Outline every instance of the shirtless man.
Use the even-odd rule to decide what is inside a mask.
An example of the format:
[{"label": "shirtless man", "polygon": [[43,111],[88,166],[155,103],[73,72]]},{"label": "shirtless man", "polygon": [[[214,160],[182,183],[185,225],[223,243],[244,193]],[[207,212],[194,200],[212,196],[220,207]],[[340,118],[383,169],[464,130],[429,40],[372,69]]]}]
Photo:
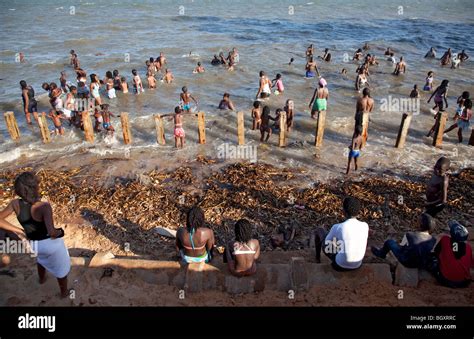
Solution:
[{"label": "shirtless man", "polygon": [[205,220],[204,213],[200,207],[194,206],[187,212],[186,219],[186,227],[179,228],[176,235],[176,249],[183,262],[186,264],[200,262],[211,262],[213,254],[213,249],[215,245],[215,238],[212,230],[205,226]]},{"label": "shirtless man", "polygon": [[256,95],[256,99],[261,98],[267,98],[270,96],[271,92],[271,83],[270,79],[266,76],[264,71],[260,71],[259,76],[260,74],[259,87],[258,91]]},{"label": "shirtless man", "polygon": [[426,205],[426,213],[434,217],[440,212],[442,211],[447,203],[447,195],[448,191],[449,179],[447,172],[450,166],[450,160],[445,157],[439,158],[434,167],[433,174],[430,180],[427,185],[426,194],[427,201]]},{"label": "shirtless man", "polygon": [[166,57],[165,57],[163,52],[160,52],[160,55],[158,59],[159,67],[159,69],[163,68],[166,63],[167,65],[167,62]]},{"label": "shirtless man", "polygon": [[465,52],[464,48],[458,55],[458,58],[460,61],[461,62],[467,61],[469,58],[469,56]]},{"label": "shirtless man", "polygon": [[34,99],[35,94],[34,90],[31,86],[27,85],[26,81],[22,80],[21,79],[20,84],[22,92],[22,97],[25,115],[26,115],[26,119],[28,124],[32,124],[30,114],[32,113],[34,117],[35,120],[38,120],[37,106],[37,102],[35,98]]},{"label": "shirtless man", "polygon": [[168,83],[166,84],[171,84],[173,82],[174,78],[173,74],[172,73],[168,68],[167,70],[166,68],[165,73],[161,80],[164,82]]},{"label": "shirtless man", "polygon": [[316,72],[319,78],[320,76],[320,74],[316,63],[313,58],[312,56],[307,63],[305,67],[306,69],[306,77],[308,78],[315,77]]},{"label": "shirtless man", "polygon": [[180,98],[182,105],[183,110],[184,110],[187,112],[189,112],[191,107],[191,100],[193,100],[197,107],[198,103],[197,100],[189,93],[187,88],[188,87],[184,86],[182,88],[182,93],[180,94]]},{"label": "shirtless man", "polygon": [[[363,113],[369,113],[373,110],[374,106],[374,101],[370,96],[370,92],[369,88],[364,88],[363,92],[363,96],[359,98],[356,104],[355,122],[355,126],[359,126],[362,131],[364,132],[362,126]],[[368,136],[367,129],[362,135],[362,136],[366,142]]]},{"label": "shirtless man", "polygon": [[354,162],[354,166],[356,172],[358,169],[358,164],[357,160],[360,156],[360,152],[362,148],[362,133],[361,126],[356,125],[351,144],[349,147],[348,164],[347,163],[346,175],[349,174],[350,170],[351,161],[353,160]]},{"label": "shirtless man", "polygon": [[400,59],[401,60],[397,63],[394,71],[393,74],[397,76],[403,73],[403,75],[406,71],[406,64],[403,58],[403,56],[401,56]]}]

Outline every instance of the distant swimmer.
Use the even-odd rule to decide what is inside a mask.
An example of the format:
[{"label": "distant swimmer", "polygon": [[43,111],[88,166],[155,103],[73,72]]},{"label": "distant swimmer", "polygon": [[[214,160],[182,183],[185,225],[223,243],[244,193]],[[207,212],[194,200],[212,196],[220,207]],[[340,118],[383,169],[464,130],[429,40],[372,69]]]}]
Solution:
[{"label": "distant swimmer", "polygon": [[225,57],[223,52],[220,52],[219,55],[219,59],[221,64],[223,65],[227,65],[227,61]]},{"label": "distant swimmer", "polygon": [[294,58],[292,58],[294,57],[290,58],[290,60],[288,64],[288,65],[292,65],[293,61],[294,63]]},{"label": "distant swimmer", "polygon": [[316,119],[316,113],[319,115],[321,111],[327,111],[327,102],[329,98],[329,92],[327,88],[327,81],[322,77],[319,81],[318,86],[315,90],[309,104],[309,108],[311,109],[311,118]]},{"label": "distant swimmer", "polygon": [[[368,88],[364,88],[362,95],[357,101],[356,105],[355,122],[355,127],[360,126],[361,131],[363,131],[362,125],[363,121],[363,114],[365,113],[369,113],[373,110],[374,106],[374,101],[371,97],[370,95],[370,91]],[[364,132],[362,135],[365,140],[367,140],[368,136],[367,129],[364,136]]]},{"label": "distant swimmer", "polygon": [[157,85],[156,84],[156,80],[154,76],[151,71],[148,71],[147,74],[148,89],[156,89]]},{"label": "distant swimmer", "polygon": [[216,55],[215,54],[211,62],[211,65],[216,66],[222,65],[221,64],[221,62],[218,56]]},{"label": "distant swimmer", "polygon": [[305,69],[306,67],[306,77],[309,78],[315,77],[315,71],[317,74],[319,78],[320,76],[320,74],[316,63],[313,58],[312,56],[307,63]]},{"label": "distant swimmer", "polygon": [[389,56],[392,52],[393,54],[393,52],[390,47],[388,47],[384,54],[385,56]]},{"label": "distant swimmer", "polygon": [[362,49],[366,51],[371,49],[370,48],[370,47],[368,43],[366,42],[362,48]]},{"label": "distant swimmer", "polygon": [[222,110],[235,110],[235,107],[233,103],[230,99],[230,94],[226,92],[225,94],[224,92],[223,98],[220,102],[218,106],[219,109]]},{"label": "distant swimmer", "polygon": [[306,60],[309,61],[312,57],[313,59],[314,53],[314,48],[313,44],[309,44],[311,45],[307,47],[305,55],[306,55]]},{"label": "distant swimmer", "polygon": [[21,80],[20,83],[21,90],[22,92],[22,96],[24,111],[26,118],[28,124],[32,124],[30,114],[33,114],[35,120],[38,120],[37,106],[37,102],[35,98],[35,94],[34,90],[31,86],[27,84],[25,80]]},{"label": "distant swimmer", "polygon": [[260,71],[259,76],[260,74],[259,87],[258,91],[256,95],[256,99],[260,98],[264,99],[270,97],[271,93],[271,82],[267,76],[266,76],[264,71]]},{"label": "distant swimmer", "polygon": [[424,57],[425,58],[436,58],[436,51],[434,47],[431,47],[429,51],[428,51]]},{"label": "distant swimmer", "polygon": [[194,70],[193,73],[201,73],[205,72],[205,70],[200,61],[199,63],[198,61],[197,66]]},{"label": "distant swimmer", "polygon": [[276,90],[273,92],[277,95],[282,94],[284,91],[284,87],[283,83],[282,76],[279,72],[276,76],[276,78],[272,80],[272,88],[276,87]]},{"label": "distant swimmer", "polygon": [[379,63],[377,60],[375,55],[368,54],[366,58],[366,62],[370,65],[377,65],[378,67]]},{"label": "distant swimmer", "polygon": [[354,53],[353,58],[352,60],[356,60],[357,61],[361,60],[363,56],[363,52],[360,48]]},{"label": "distant swimmer", "polygon": [[458,52],[458,57],[461,62],[464,62],[468,60],[469,58],[469,57],[465,51],[464,48],[459,54]]},{"label": "distant swimmer", "polygon": [[461,60],[460,60],[458,55],[457,54],[453,54],[452,59],[451,69],[455,69],[459,68],[459,66],[461,62]]},{"label": "distant swimmer", "polygon": [[427,75],[424,87],[423,88],[424,91],[431,91],[433,88],[434,77],[434,73],[433,71],[429,71],[427,74]]},{"label": "distant swimmer", "polygon": [[144,92],[143,84],[139,75],[138,74],[136,69],[133,69],[132,72],[133,78],[132,76],[132,81],[135,92],[138,95]]},{"label": "distant swimmer", "polygon": [[355,89],[360,92],[361,89],[365,87],[370,87],[366,73],[362,67],[359,71],[355,81]]},{"label": "distant swimmer", "polygon": [[322,56],[318,56],[318,57],[327,62],[330,62],[331,60],[331,53],[329,53],[329,49],[327,47],[324,52],[324,55]]},{"label": "distant swimmer", "polygon": [[413,88],[413,89],[410,94],[410,98],[419,98],[420,96],[418,88],[419,87],[415,84]]},{"label": "distant swimmer", "polygon": [[347,71],[346,68],[344,68],[341,70],[341,74],[346,75],[347,75]]},{"label": "distant swimmer", "polygon": [[157,59],[159,60],[157,60],[159,64],[159,69],[161,69],[167,64],[167,60],[163,52],[160,52],[160,54],[158,58]]},{"label": "distant swimmer", "polygon": [[172,74],[171,70],[167,69],[166,69],[164,74],[161,80],[164,82],[168,83],[166,84],[171,84],[173,82],[174,78],[173,74]]},{"label": "distant swimmer", "polygon": [[448,48],[448,49],[443,55],[440,61],[441,65],[443,66],[447,65],[451,63],[452,53],[451,48]]},{"label": "distant swimmer", "polygon": [[396,58],[395,60],[394,54],[395,53],[391,52],[388,57],[387,60],[388,61],[389,61],[393,64],[397,63],[396,62]]},{"label": "distant swimmer", "polygon": [[397,63],[394,71],[393,74],[397,76],[401,74],[405,74],[406,72],[406,64],[403,58],[403,56],[401,56],[400,59],[401,60]]}]

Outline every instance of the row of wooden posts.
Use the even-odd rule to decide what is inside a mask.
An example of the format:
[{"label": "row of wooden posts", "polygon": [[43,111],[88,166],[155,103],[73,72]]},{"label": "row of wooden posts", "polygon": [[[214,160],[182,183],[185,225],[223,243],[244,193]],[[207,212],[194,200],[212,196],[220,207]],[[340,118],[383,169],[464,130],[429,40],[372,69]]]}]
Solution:
[{"label": "row of wooden posts", "polygon": [[[412,118],[412,114],[403,113],[401,123],[396,140],[395,147],[400,149],[404,147],[409,128]],[[437,119],[437,127],[434,134],[432,146],[441,147],[447,120],[447,112],[442,112]],[[17,142],[20,138],[20,133],[16,119],[13,112],[4,113],[7,128],[12,139]],[[316,147],[321,147],[323,143],[324,130],[325,126],[326,111],[321,111],[317,117],[316,126],[316,135],[314,143]],[[129,120],[128,112],[122,112],[120,118],[123,134],[123,139],[125,144],[130,144],[132,141],[132,135]],[[82,115],[84,130],[85,140],[92,143],[94,140],[94,131],[93,126],[89,112],[85,111]],[[47,121],[46,115],[44,112],[38,116],[38,123],[42,137],[43,143],[49,143],[51,139]],[[281,113],[279,123],[280,128],[279,135],[279,147],[285,147],[287,143],[287,123],[286,112]],[[154,117],[158,144],[162,145],[166,144],[163,120],[161,115],[155,113]],[[238,145],[245,145],[244,112],[240,110],[237,114],[237,123]],[[198,136],[200,144],[206,144],[205,127],[205,113],[200,111],[197,115],[198,119]],[[369,120],[369,113],[363,113],[362,122],[362,131],[363,139],[362,146],[365,146]],[[469,145],[474,146],[474,129],[470,135]]]}]

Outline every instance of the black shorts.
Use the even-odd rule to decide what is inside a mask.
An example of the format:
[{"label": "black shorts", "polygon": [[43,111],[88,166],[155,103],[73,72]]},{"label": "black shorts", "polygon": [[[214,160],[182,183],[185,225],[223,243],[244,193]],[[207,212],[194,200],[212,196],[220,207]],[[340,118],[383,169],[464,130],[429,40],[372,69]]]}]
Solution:
[{"label": "black shorts", "polygon": [[269,93],[263,92],[260,94],[260,98],[267,98],[271,95]]},{"label": "black shorts", "polygon": [[33,102],[29,102],[28,108],[28,112],[33,113],[33,112],[37,112],[37,102],[35,101],[31,101]]},{"label": "black shorts", "polygon": [[445,204],[441,204],[437,205],[431,205],[426,208],[426,213],[433,217],[437,217],[435,216],[442,211],[445,207]]}]

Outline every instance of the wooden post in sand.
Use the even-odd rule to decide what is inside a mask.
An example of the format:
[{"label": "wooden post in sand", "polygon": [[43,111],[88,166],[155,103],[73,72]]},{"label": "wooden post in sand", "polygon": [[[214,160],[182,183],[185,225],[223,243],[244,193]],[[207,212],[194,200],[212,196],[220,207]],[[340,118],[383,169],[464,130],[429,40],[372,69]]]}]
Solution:
[{"label": "wooden post in sand", "polygon": [[200,144],[204,144],[206,143],[205,128],[205,113],[201,111],[202,112],[198,112],[198,128],[199,142]]},{"label": "wooden post in sand", "polygon": [[441,148],[442,144],[443,136],[446,125],[447,117],[447,112],[444,112],[444,111],[439,113],[437,119],[436,123],[436,127],[435,132],[433,137],[433,141],[432,145],[436,147]]},{"label": "wooden post in sand", "polygon": [[19,130],[18,125],[13,112],[9,111],[4,113],[4,116],[6,123],[7,128],[12,140],[16,141],[20,138],[20,134]]},{"label": "wooden post in sand", "polygon": [[123,134],[124,144],[130,144],[132,140],[131,132],[129,122],[129,117],[127,112],[122,112],[120,116],[121,123],[122,127]]},{"label": "wooden post in sand", "polygon": [[397,137],[395,147],[398,148],[402,149],[404,146],[409,128],[412,118],[412,114],[405,113],[402,115],[402,119],[401,123]]},{"label": "wooden post in sand", "polygon": [[279,147],[286,147],[286,135],[287,123],[287,119],[286,112],[284,111],[282,111],[280,115],[279,124],[279,130],[280,128],[279,135]]},{"label": "wooden post in sand", "polygon": [[244,125],[244,113],[243,111],[239,111],[237,114],[237,125],[238,141],[238,145],[243,145],[245,144]]},{"label": "wooden post in sand", "polygon": [[469,138],[469,142],[468,144],[472,146],[474,146],[474,128],[471,133],[470,140]]},{"label": "wooden post in sand", "polygon": [[321,147],[323,142],[323,139],[325,124],[326,111],[324,110],[325,111],[320,111],[317,118],[316,126],[315,145],[317,147]]},{"label": "wooden post in sand", "polygon": [[364,112],[362,116],[362,141],[361,146],[364,147],[366,143],[368,135],[369,114],[368,112]]},{"label": "wooden post in sand", "polygon": [[94,142],[94,132],[89,112],[88,110],[81,112],[82,115],[83,127],[86,141],[92,143]]},{"label": "wooden post in sand", "polygon": [[47,113],[43,112],[39,115],[38,119],[38,123],[42,137],[43,141],[43,143],[48,143],[51,141],[50,134],[47,121],[46,114]]},{"label": "wooden post in sand", "polygon": [[165,137],[163,121],[161,115],[158,114],[154,115],[157,137],[157,143],[161,145],[165,145],[166,141],[165,142]]}]

